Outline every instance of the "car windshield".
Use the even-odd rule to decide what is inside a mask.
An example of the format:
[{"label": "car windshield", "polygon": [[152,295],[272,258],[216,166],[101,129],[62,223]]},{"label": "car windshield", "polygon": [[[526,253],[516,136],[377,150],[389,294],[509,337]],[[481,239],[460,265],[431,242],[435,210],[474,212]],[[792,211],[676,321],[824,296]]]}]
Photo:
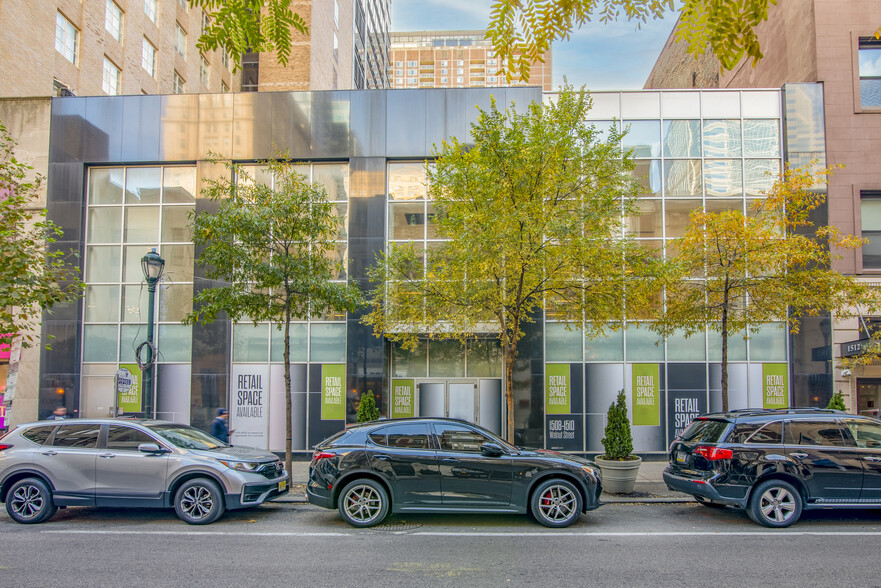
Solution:
[{"label": "car windshield", "polygon": [[214,437],[198,429],[186,425],[170,424],[165,424],[161,425],[147,425],[149,429],[176,447],[187,449],[205,450],[209,450],[227,447],[228,445],[220,441]]}]

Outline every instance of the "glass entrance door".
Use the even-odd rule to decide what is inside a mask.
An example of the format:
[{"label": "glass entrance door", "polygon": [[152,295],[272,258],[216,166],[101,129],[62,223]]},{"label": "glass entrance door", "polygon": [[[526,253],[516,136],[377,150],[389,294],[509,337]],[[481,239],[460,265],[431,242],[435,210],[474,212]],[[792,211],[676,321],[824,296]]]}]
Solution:
[{"label": "glass entrance door", "polygon": [[456,418],[480,425],[498,434],[502,433],[502,392],[501,379],[469,379],[422,381],[416,382],[418,400],[416,410],[417,416],[430,416]]}]

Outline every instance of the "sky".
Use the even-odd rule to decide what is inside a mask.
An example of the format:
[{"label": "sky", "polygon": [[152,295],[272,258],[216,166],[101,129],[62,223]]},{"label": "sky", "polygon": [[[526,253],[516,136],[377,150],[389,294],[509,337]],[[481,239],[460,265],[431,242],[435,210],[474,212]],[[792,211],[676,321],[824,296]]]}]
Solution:
[{"label": "sky", "polygon": [[[576,89],[584,85],[590,90],[641,89],[647,78],[676,21],[678,13],[671,13],[663,19],[645,23],[639,30],[634,22],[619,22],[606,25],[598,22],[589,23],[573,33],[568,41],[554,43],[552,47],[553,85],[555,89],[562,85],[564,75]],[[491,0],[392,0],[391,32],[426,30],[483,30],[488,26]]]}]

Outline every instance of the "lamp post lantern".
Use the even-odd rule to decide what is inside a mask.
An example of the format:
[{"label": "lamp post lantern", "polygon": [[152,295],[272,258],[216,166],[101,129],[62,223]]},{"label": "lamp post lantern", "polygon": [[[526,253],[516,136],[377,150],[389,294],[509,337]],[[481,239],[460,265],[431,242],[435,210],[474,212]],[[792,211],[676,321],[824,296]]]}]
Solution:
[{"label": "lamp post lantern", "polygon": [[147,319],[148,324],[147,331],[147,356],[144,369],[144,384],[143,397],[144,415],[148,418],[155,418],[155,399],[154,368],[155,364],[154,327],[154,311],[156,286],[163,273],[165,262],[153,247],[141,260],[142,270],[147,283],[149,296]]}]

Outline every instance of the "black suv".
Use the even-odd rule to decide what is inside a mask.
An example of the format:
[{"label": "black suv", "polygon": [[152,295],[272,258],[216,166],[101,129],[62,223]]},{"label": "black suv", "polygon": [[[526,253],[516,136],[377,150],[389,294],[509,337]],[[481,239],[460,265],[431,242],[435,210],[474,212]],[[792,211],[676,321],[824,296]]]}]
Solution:
[{"label": "black suv", "polygon": [[731,505],[745,509],[752,520],[767,527],[786,527],[798,520],[803,509],[834,508],[881,508],[881,421],[834,410],[793,408],[776,410],[748,409],[705,415],[697,418],[670,446],[670,464],[663,473],[668,488],[693,495],[700,503],[709,506]]}]

